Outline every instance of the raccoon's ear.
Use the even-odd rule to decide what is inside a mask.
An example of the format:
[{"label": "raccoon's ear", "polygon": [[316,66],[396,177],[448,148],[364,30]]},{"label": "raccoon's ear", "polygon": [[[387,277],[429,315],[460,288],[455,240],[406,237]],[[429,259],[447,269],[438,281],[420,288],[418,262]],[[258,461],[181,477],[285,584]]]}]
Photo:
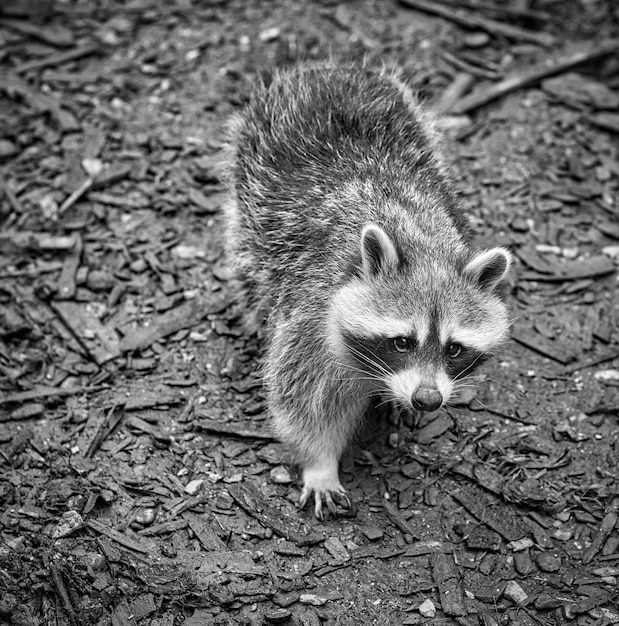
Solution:
[{"label": "raccoon's ear", "polygon": [[512,262],[512,254],[505,248],[498,247],[483,252],[472,259],[466,266],[464,270],[464,274],[469,275],[484,291],[492,291],[499,283],[505,279],[510,269]]},{"label": "raccoon's ear", "polygon": [[396,249],[391,239],[383,229],[376,225],[372,224],[368,224],[364,228],[361,234],[360,242],[363,272],[366,277],[373,277],[383,271],[396,268],[399,262],[399,257]]}]

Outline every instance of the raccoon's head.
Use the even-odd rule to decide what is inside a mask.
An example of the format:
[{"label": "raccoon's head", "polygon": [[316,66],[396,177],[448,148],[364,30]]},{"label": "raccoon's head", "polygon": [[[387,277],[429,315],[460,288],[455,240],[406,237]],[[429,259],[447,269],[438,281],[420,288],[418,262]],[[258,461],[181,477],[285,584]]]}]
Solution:
[{"label": "raccoon's head", "polygon": [[494,248],[472,256],[461,242],[451,248],[436,247],[434,253],[428,250],[416,254],[402,248],[380,227],[370,223],[360,234],[360,259],[358,271],[332,298],[328,322],[330,344],[340,363],[349,373],[401,405],[432,412],[445,404],[456,391],[466,385],[465,380],[508,338],[510,327],[507,308],[502,299],[500,289],[512,262],[511,254],[504,248]]}]

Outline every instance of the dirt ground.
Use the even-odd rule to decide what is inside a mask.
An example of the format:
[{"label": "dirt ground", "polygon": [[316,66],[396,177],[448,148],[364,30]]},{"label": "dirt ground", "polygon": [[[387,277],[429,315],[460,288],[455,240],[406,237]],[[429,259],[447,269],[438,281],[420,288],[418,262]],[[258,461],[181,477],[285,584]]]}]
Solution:
[{"label": "dirt ground", "polygon": [[[613,0],[356,1],[157,0],[4,0],[0,5],[0,624],[129,626],[292,624],[296,626],[417,624],[602,626],[619,623],[619,347],[617,281],[619,253],[619,8]],[[509,301],[515,322],[511,341],[487,370],[487,379],[465,404],[411,420],[373,419],[343,461],[342,474],[354,504],[350,513],[321,522],[298,507],[298,478],[282,447],[272,438],[258,372],[261,349],[255,337],[244,336],[222,255],[222,203],[225,193],[218,171],[223,120],[243,104],[257,75],[267,68],[327,58],[399,65],[427,103],[440,113],[459,186],[480,243],[508,245],[518,258]]]}]

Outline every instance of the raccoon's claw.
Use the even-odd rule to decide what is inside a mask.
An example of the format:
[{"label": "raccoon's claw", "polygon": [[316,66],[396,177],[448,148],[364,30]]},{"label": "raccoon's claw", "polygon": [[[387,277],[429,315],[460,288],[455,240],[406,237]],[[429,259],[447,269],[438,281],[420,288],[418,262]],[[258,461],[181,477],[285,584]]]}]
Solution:
[{"label": "raccoon's claw", "polygon": [[324,519],[323,505],[326,506],[332,516],[337,517],[338,513],[338,506],[347,510],[351,508],[352,506],[349,496],[345,489],[338,482],[337,488],[329,489],[313,488],[306,484],[302,490],[299,503],[300,508],[304,508],[313,494],[314,496],[314,513],[316,518],[320,520]]},{"label": "raccoon's claw", "polygon": [[305,470],[303,474],[303,487],[299,501],[299,506],[303,508],[314,493],[314,515],[320,520],[324,519],[323,505],[326,506],[330,513],[335,517],[338,515],[338,506],[345,509],[350,509],[352,506],[348,494],[340,482],[336,472],[335,476],[328,474],[327,472],[315,470]]}]

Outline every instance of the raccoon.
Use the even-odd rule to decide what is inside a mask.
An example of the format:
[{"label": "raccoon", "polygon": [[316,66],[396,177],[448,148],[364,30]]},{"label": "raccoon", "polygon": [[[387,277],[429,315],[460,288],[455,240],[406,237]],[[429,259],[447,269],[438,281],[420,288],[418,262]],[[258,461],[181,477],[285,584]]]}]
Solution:
[{"label": "raccoon", "polygon": [[251,327],[263,325],[266,342],[263,371],[269,409],[277,436],[289,446],[302,470],[301,507],[314,497],[314,514],[322,519],[325,505],[331,513],[351,504],[339,477],[339,461],[364,416],[370,399],[377,396],[398,406],[421,411],[434,411],[445,405],[508,336],[511,328],[503,288],[513,258],[502,246],[482,251],[473,246],[466,216],[460,206],[430,120],[408,85],[393,71],[324,65],[299,67],[275,73],[259,85],[243,112],[236,116],[229,126],[228,170],[231,198],[226,210],[228,253],[234,264]]}]

